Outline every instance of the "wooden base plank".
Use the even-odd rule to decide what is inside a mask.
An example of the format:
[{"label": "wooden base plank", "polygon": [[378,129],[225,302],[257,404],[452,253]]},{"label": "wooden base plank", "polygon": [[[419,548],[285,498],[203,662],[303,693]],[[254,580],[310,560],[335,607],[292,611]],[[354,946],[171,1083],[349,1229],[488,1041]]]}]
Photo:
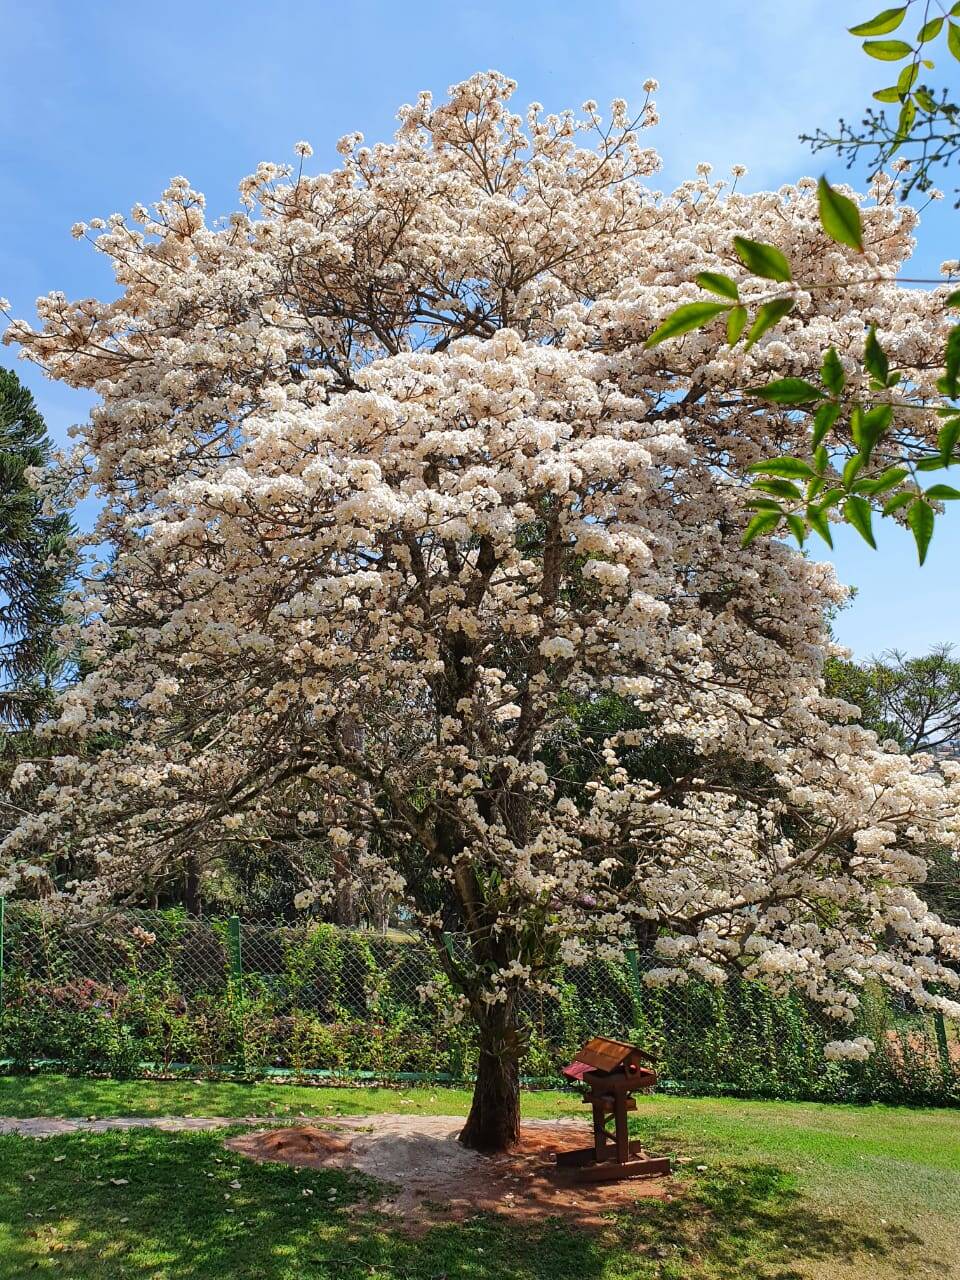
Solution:
[{"label": "wooden base plank", "polygon": [[576,1181],[591,1182],[615,1181],[636,1178],[668,1176],[672,1170],[669,1158],[663,1157],[649,1157],[630,1160],[623,1164],[613,1161],[606,1161],[600,1164],[595,1163],[587,1164],[577,1168]]},{"label": "wooden base plank", "polygon": [[559,1168],[577,1169],[579,1180],[594,1181],[614,1180],[621,1178],[663,1176],[671,1173],[670,1158],[648,1156],[639,1141],[630,1141],[629,1146],[629,1159],[622,1161],[617,1160],[617,1147],[611,1143],[606,1145],[602,1159],[598,1161],[595,1147],[590,1147],[556,1153],[556,1163]]},{"label": "wooden base plank", "polygon": [[557,1167],[578,1167],[595,1162],[595,1147],[590,1147],[570,1151],[558,1152],[556,1156]]}]

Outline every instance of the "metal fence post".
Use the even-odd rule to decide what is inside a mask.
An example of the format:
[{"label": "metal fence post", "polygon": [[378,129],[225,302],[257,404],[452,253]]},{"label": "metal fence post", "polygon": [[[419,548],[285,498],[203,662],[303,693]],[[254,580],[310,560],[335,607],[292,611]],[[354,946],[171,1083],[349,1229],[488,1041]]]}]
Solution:
[{"label": "metal fence post", "polygon": [[2,1018],[5,1006],[4,1001],[4,975],[5,953],[5,898],[0,895],[0,1018]]},{"label": "metal fence post", "polygon": [[937,1041],[941,1060],[944,1066],[948,1068],[951,1066],[950,1053],[947,1038],[944,1016],[939,1010],[934,1013],[934,1022]]},{"label": "metal fence post", "polygon": [[641,997],[642,986],[639,967],[637,949],[629,948],[626,952],[630,985],[634,1027],[639,1027],[643,1020],[643,1009]]},{"label": "metal fence post", "polygon": [[239,1066],[245,1068],[245,1021],[243,1003],[243,976],[241,923],[238,915],[233,915],[227,921],[227,935],[230,964],[230,976],[234,1006],[238,1014],[237,1020],[239,1036]]}]

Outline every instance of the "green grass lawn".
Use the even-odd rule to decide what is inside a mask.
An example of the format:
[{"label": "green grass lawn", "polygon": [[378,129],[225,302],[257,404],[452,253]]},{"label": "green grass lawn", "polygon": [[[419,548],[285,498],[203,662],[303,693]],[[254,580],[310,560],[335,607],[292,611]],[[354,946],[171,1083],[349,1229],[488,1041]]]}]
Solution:
[{"label": "green grass lawn", "polygon": [[[222,1147],[223,1133],[166,1134],[144,1131],[41,1139],[0,1137],[0,1279],[53,1276],[90,1280],[222,1280],[300,1280],[567,1280],[882,1280],[904,1277],[960,1277],[960,1113],[881,1107],[865,1108],[655,1096],[641,1100],[636,1126],[651,1148],[682,1156],[683,1193],[671,1203],[645,1201],[618,1215],[598,1234],[545,1220],[536,1230],[488,1217],[434,1229],[413,1241],[370,1205],[370,1184],[354,1176],[251,1165]],[[281,1118],[385,1111],[463,1114],[469,1098],[456,1090],[335,1089],[191,1082],[107,1082],[36,1077],[0,1080],[0,1115],[275,1115]],[[554,1093],[525,1094],[524,1113],[541,1118],[581,1113],[577,1097]]]}]

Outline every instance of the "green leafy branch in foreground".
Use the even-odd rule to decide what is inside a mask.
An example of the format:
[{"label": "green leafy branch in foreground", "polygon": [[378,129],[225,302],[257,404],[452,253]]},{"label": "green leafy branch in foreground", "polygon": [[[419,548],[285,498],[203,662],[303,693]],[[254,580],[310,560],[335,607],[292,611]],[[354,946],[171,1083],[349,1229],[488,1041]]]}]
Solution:
[{"label": "green leafy branch in foreground", "polygon": [[[800,377],[787,377],[744,389],[745,397],[810,416],[810,457],[784,456],[755,463],[749,470],[756,475],[749,504],[755,511],[743,535],[745,545],[786,525],[802,547],[810,530],[832,546],[830,515],[851,525],[875,549],[872,519],[876,507],[884,517],[899,514],[913,533],[921,565],[925,560],[935,525],[937,503],[960,498],[960,490],[942,483],[923,489],[919,473],[938,471],[960,461],[960,409],[953,402],[960,398],[960,325],[948,332],[944,353],[944,372],[937,384],[945,403],[936,411],[943,420],[935,450],[917,449],[908,431],[905,444],[895,431],[895,416],[919,407],[891,399],[844,398],[847,377],[837,351],[832,347],[824,354],[817,384]],[[751,321],[736,281],[724,274],[710,271],[697,274],[696,284],[725,301],[686,303],[673,310],[646,340],[647,348],[707,325],[725,313],[727,344],[735,347],[746,329],[746,350],[794,309],[795,299],[787,295],[761,301]],[[821,178],[817,187],[820,222],[829,239],[864,252],[861,217],[857,204]],[[782,283],[794,283],[790,263],[775,246],[735,236],[732,249],[752,275]],[[872,325],[865,340],[862,362],[873,392],[889,392],[901,383]],[[959,289],[946,298],[946,308],[960,308]],[[847,427],[843,439],[836,428]]]},{"label": "green leafy branch in foreground", "polygon": [[[883,109],[870,108],[858,127],[841,120],[836,136],[821,130],[803,137],[815,150],[834,149],[852,166],[862,152],[872,153],[872,171],[877,172],[898,155],[909,162],[910,172],[905,174],[901,191],[904,199],[915,189],[926,192],[932,185],[931,171],[939,165],[948,166],[960,152],[960,106],[953,101],[950,89],[937,92],[921,80],[922,71],[934,70],[930,46],[943,35],[951,58],[960,62],[960,1],[949,6],[939,0],[908,0],[903,5],[883,10],[872,18],[848,29],[852,35],[862,39],[863,52],[881,62],[903,63],[895,84],[877,89],[872,96],[879,103],[900,108],[890,120]],[[911,7],[919,14],[922,2],[922,18],[913,38],[909,38],[906,21]]]}]

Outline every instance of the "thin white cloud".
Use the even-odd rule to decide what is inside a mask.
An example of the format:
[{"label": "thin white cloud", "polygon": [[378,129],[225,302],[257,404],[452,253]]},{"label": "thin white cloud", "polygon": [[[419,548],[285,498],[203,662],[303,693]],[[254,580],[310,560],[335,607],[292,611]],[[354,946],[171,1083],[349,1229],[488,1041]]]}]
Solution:
[{"label": "thin white cloud", "polygon": [[791,0],[790,4],[762,0],[728,0],[724,4],[692,3],[655,7],[644,0],[618,0],[625,38],[616,65],[622,80],[634,83],[633,97],[639,98],[644,77],[654,75],[663,86],[657,96],[662,122],[655,139],[664,156],[666,175],[676,181],[690,175],[698,162],[709,161],[720,174],[736,162],[749,166],[751,188],[767,187],[824,167],[799,140],[799,133],[834,125],[841,114],[859,118],[872,90],[883,80],[883,67],[865,56],[844,27],[857,19],[827,0]]}]

